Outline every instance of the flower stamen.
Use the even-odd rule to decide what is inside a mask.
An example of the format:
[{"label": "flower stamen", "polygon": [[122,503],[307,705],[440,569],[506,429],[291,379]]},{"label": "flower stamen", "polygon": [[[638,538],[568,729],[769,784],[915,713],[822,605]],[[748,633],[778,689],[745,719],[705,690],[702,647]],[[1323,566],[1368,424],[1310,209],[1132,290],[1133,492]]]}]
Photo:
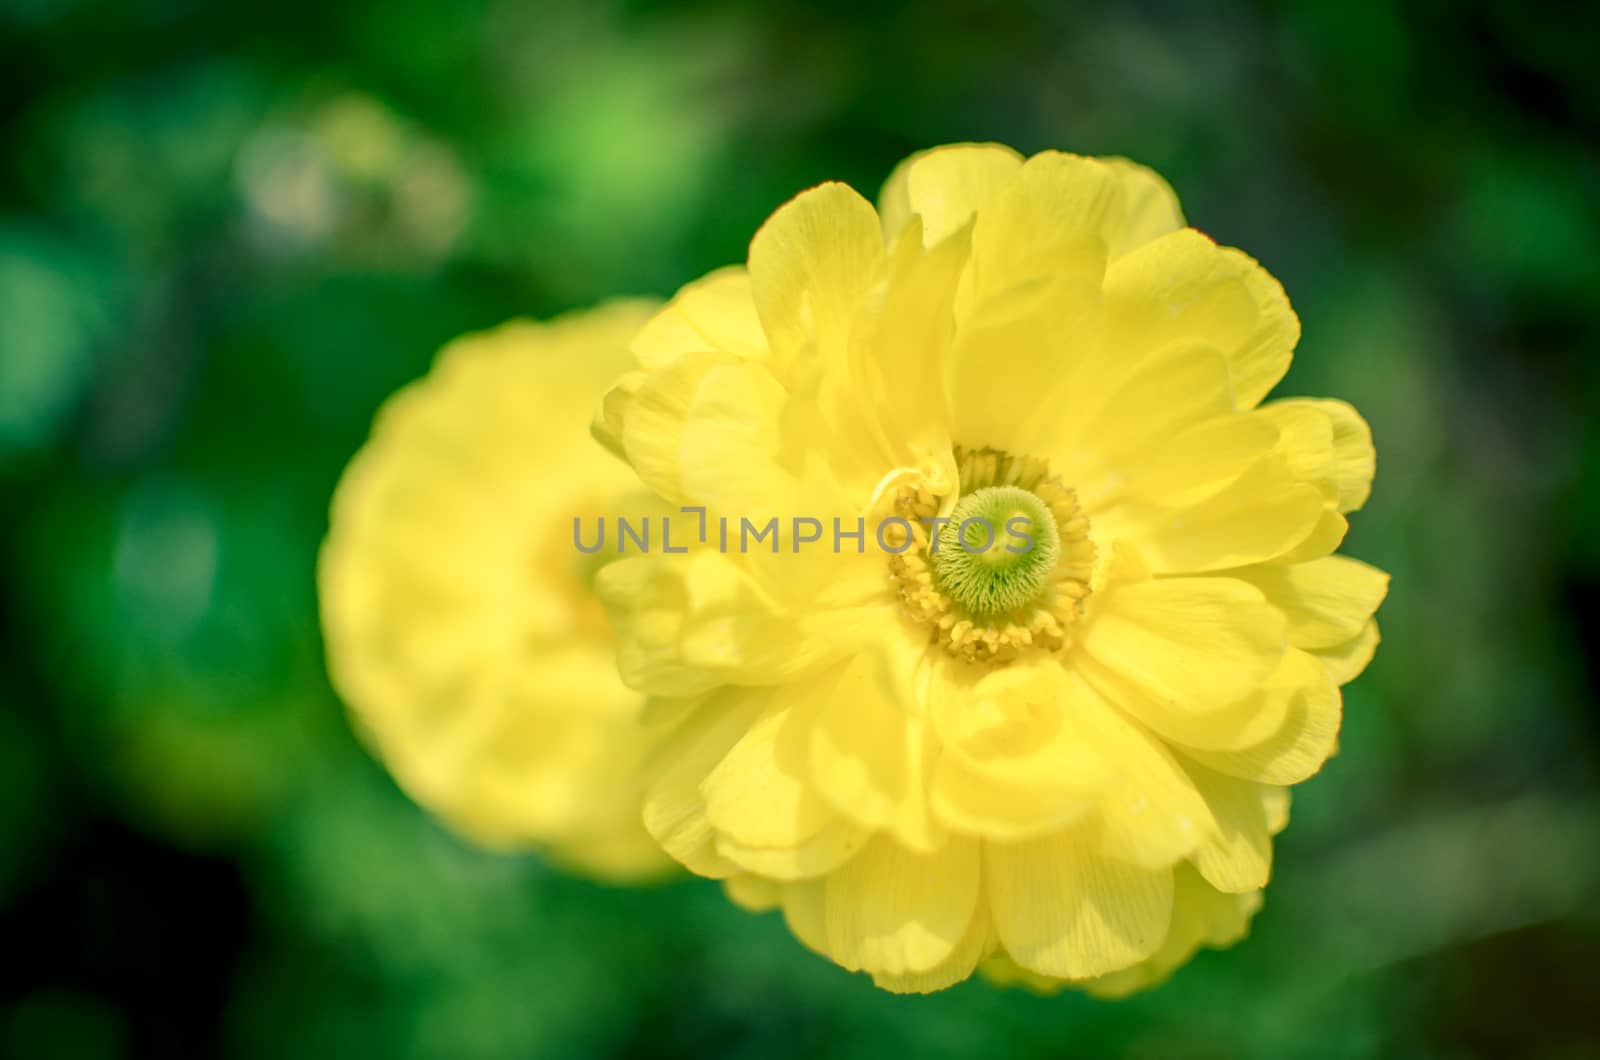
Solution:
[{"label": "flower stamen", "polygon": [[1095,556],[1087,519],[1080,510],[1075,493],[1050,474],[1047,462],[992,449],[958,450],[959,498],[947,522],[935,521],[941,498],[922,486],[908,486],[895,495],[895,511],[912,529],[891,547],[908,546],[889,558],[890,574],[910,618],[930,627],[930,636],[952,654],[973,663],[1006,663],[1034,646],[1053,653],[1067,647],[1089,591]]}]

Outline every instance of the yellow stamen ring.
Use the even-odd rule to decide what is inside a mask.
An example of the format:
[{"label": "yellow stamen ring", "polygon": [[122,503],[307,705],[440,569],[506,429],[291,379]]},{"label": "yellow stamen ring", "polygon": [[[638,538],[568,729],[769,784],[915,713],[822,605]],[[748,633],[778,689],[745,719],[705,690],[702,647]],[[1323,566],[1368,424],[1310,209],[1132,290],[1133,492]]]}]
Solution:
[{"label": "yellow stamen ring", "polygon": [[1088,521],[1079,508],[1075,493],[1049,474],[1048,464],[1035,458],[1018,458],[996,449],[956,451],[960,475],[959,498],[947,522],[934,521],[941,499],[923,487],[907,487],[896,496],[894,513],[911,526],[909,547],[889,557],[890,576],[910,617],[930,627],[930,636],[953,655],[977,663],[1004,663],[1035,647],[1054,652],[1066,648],[1089,592],[1095,557]]}]

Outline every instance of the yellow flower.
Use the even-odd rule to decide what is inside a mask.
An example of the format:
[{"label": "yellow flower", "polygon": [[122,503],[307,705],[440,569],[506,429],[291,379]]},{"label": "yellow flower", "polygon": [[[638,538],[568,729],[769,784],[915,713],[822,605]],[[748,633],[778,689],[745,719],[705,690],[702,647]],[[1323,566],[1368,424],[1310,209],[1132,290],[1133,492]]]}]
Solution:
[{"label": "yellow flower", "polygon": [[511,848],[536,843],[572,866],[609,879],[635,878],[671,864],[640,825],[637,767],[646,743],[637,723],[642,699],[617,679],[611,638],[591,583],[602,553],[587,556],[574,547],[573,518],[612,512],[634,484],[631,472],[588,438],[590,406],[627,362],[627,342],[655,306],[621,302],[546,324],[517,322],[457,340],[442,351],[430,375],[394,396],[379,414],[370,440],[350,464],[337,490],[318,572],[330,675],[374,750],[408,793],[458,831],[487,844]]},{"label": "yellow flower", "polygon": [[[673,856],[751,909],[779,907],[802,942],[895,991],[939,990],[983,968],[994,977],[1123,993],[1162,979],[1200,947],[1240,937],[1268,879],[1272,837],[1287,821],[1287,787],[1312,775],[1335,748],[1343,684],[1365,668],[1379,637],[1371,617],[1387,589],[1385,574],[1333,553],[1368,492],[1375,460],[1366,423],[1339,401],[1261,401],[1288,368],[1299,327],[1281,288],[1255,261],[1184,226],[1173,193],[1155,173],[1126,161],[960,145],[913,156],[890,177],[877,210],[845,185],[823,184],[783,206],[754,237],[747,262],[687,286],[634,340],[637,365],[606,397],[594,429],[665,502],[705,509],[706,543],[687,554],[627,558],[605,569],[598,584],[618,631],[621,672],[671,730],[651,766],[645,823]],[[1028,546],[981,548],[997,526]],[[771,541],[739,533],[778,519]]]}]

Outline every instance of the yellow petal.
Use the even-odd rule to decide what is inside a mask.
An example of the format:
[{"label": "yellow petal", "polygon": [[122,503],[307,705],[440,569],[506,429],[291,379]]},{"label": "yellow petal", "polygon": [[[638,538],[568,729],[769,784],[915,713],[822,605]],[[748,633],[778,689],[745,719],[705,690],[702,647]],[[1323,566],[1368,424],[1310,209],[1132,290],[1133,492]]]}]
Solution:
[{"label": "yellow petal", "polygon": [[1230,704],[1198,706],[1191,701],[1171,701],[1155,696],[1151,691],[1085,655],[1074,660],[1078,670],[1108,701],[1172,743],[1210,750],[1235,750],[1255,746],[1280,731],[1288,715],[1290,706],[1303,687],[1322,683],[1325,673],[1302,653],[1286,651],[1273,673],[1244,697]]},{"label": "yellow petal", "polygon": [[964,233],[952,235],[924,253],[913,244],[908,252],[897,252],[883,300],[852,340],[848,388],[859,404],[861,418],[873,423],[881,433],[878,450],[889,458],[890,466],[914,465],[950,447],[951,364],[955,325],[951,307],[958,279],[967,261],[968,241]]},{"label": "yellow petal", "polygon": [[680,659],[687,668],[717,673],[723,680],[744,684],[763,684],[790,680],[815,671],[838,657],[845,648],[829,636],[829,614],[812,610],[796,616],[764,591],[740,557],[708,548],[695,551],[675,564],[662,557],[662,566],[684,571],[686,619],[679,636]]},{"label": "yellow petal", "polygon": [[644,484],[666,502],[676,505],[701,505],[755,515],[778,507],[789,478],[776,461],[779,450],[778,418],[787,395],[763,364],[719,355],[687,354],[641,381],[620,413],[622,450]]},{"label": "yellow petal", "polygon": [[720,268],[680,289],[673,299],[652,318],[633,339],[632,350],[639,362],[648,369],[660,369],[683,355],[697,353],[723,353],[759,360],[767,356],[766,338],[757,315],[749,275],[742,266]]},{"label": "yellow petal", "polygon": [[969,448],[988,446],[1019,452],[1046,453],[1071,407],[1066,396],[1074,391],[1076,375],[1071,371],[1082,346],[1092,346],[1098,326],[1098,266],[1092,262],[991,296],[973,306],[959,324],[953,351],[951,394],[954,436]]},{"label": "yellow petal", "polygon": [[1330,556],[1311,562],[1291,565],[1277,564],[1246,568],[1235,575],[1257,586],[1287,618],[1290,643],[1305,649],[1331,648],[1350,641],[1360,633],[1387,594],[1389,575],[1360,561],[1342,556]]},{"label": "yellow petal", "polygon": [[1339,489],[1339,511],[1348,512],[1360,509],[1369,497],[1375,472],[1376,457],[1370,427],[1353,407],[1343,401],[1325,399],[1314,401],[1314,405],[1326,413],[1332,421],[1334,434],[1334,477]]},{"label": "yellow petal", "polygon": [[[1331,678],[1302,687],[1291,702],[1283,726],[1270,738],[1250,747],[1228,751],[1213,751],[1185,748],[1187,755],[1212,769],[1228,775],[1275,785],[1289,785],[1301,782],[1317,772],[1334,750],[1342,713],[1342,697]],[[1290,649],[1291,654],[1306,655],[1297,649]]]},{"label": "yellow petal", "polygon": [[1338,500],[1338,487],[1333,476],[1334,451],[1332,422],[1326,414],[1304,402],[1296,401],[1272,401],[1261,406],[1258,413],[1276,425],[1279,432],[1279,451],[1286,461],[1295,480],[1318,486],[1332,507]]},{"label": "yellow petal", "polygon": [[950,987],[969,978],[982,959],[993,950],[995,943],[986,903],[980,893],[978,906],[965,935],[947,959],[925,971],[900,973],[876,972],[872,977],[875,985],[889,992],[902,994],[929,993]]},{"label": "yellow petal", "polygon": [[1078,394],[1057,446],[1063,458],[1079,450],[1091,451],[1101,464],[1121,470],[1121,465],[1153,449],[1179,431],[1234,410],[1233,390],[1226,359],[1214,347],[1185,341],[1166,348],[1138,365],[1119,388],[1105,395],[1103,406],[1093,407],[1088,394]]},{"label": "yellow petal", "polygon": [[1146,691],[1151,696],[1176,711],[1201,711],[1233,705],[1256,689],[1279,665],[1285,646],[1285,620],[1257,589],[1232,578],[1171,578],[1113,585],[1104,590],[1081,641],[1081,650],[1100,664]]},{"label": "yellow petal", "polygon": [[627,414],[637,392],[648,377],[645,372],[635,370],[622,373],[604,394],[590,426],[591,436],[614,455],[625,461],[627,457],[623,439],[623,435]]},{"label": "yellow petal", "polygon": [[1272,450],[1277,434],[1272,425],[1249,414],[1234,414],[1234,395],[1227,364],[1221,353],[1203,344],[1184,342],[1168,347],[1135,366],[1082,364],[1045,443],[1054,470],[1073,486],[1098,526],[1107,506],[1125,500],[1161,510],[1192,505],[1219,492]]},{"label": "yellow petal", "polygon": [[1157,742],[1130,728],[1128,732],[1143,742],[1136,753],[1122,752],[1121,764],[1130,770],[1101,800],[1097,808],[1100,852],[1111,859],[1152,870],[1166,869],[1192,854],[1218,830],[1209,807],[1169,753]]},{"label": "yellow petal", "polygon": [[1324,666],[1331,679],[1338,685],[1348,684],[1363,672],[1373,657],[1380,640],[1379,628],[1376,621],[1368,621],[1355,637],[1344,643],[1328,648],[1316,650],[1312,653]]},{"label": "yellow petal", "polygon": [[1119,171],[1094,159],[1048,152],[1029,159],[1012,180],[989,199],[973,227],[971,260],[957,296],[957,332],[952,390],[956,437],[968,448],[984,446],[1044,454],[1064,422],[1076,422],[1086,415],[1079,403],[1085,390],[1103,391],[1102,373],[1087,354],[1098,347],[1100,292],[1109,241],[1123,222],[1125,189]]},{"label": "yellow petal", "polygon": [[[810,741],[811,779],[824,798],[838,811],[863,827],[887,832],[903,844],[917,850],[928,851],[944,841],[943,830],[931,816],[927,799],[930,766],[938,751],[927,723],[915,713],[912,705],[898,701],[904,694],[882,670],[878,660],[871,653],[859,656],[840,669],[837,681],[820,693],[825,699]],[[917,647],[926,648],[925,636]]]},{"label": "yellow petal", "polygon": [[895,168],[880,195],[880,210],[885,237],[892,242],[914,215],[922,220],[922,239],[930,247],[960,228],[1004,186],[1013,179],[1023,163],[1020,155],[1009,147],[996,144],[959,144],[939,147],[910,156]]},{"label": "yellow petal", "polygon": [[913,853],[892,840],[880,837],[868,843],[857,855],[828,877],[823,894],[829,954],[845,968],[878,974],[899,975],[926,972],[948,961],[968,934],[975,912],[979,893],[980,865],[978,843],[955,838],[935,853]]},{"label": "yellow petal", "polygon": [[1280,285],[1259,264],[1238,250],[1220,247],[1194,229],[1185,229],[1154,239],[1116,261],[1106,272],[1107,347],[1114,355],[1131,361],[1178,340],[1195,340],[1215,346],[1228,357],[1239,408],[1253,409],[1286,372],[1299,336],[1299,323]]},{"label": "yellow petal", "polygon": [[618,668],[628,686],[668,698],[688,697],[709,691],[719,683],[718,676],[683,665],[680,643],[687,616],[687,593],[677,559],[651,556],[625,559],[608,564],[596,577],[596,587],[618,637]]},{"label": "yellow petal", "polygon": [[1177,196],[1166,180],[1149,168],[1124,158],[1102,156],[1099,161],[1112,170],[1122,187],[1125,206],[1122,222],[1109,236],[1110,260],[1116,260],[1145,244],[1184,227],[1184,220]]},{"label": "yellow petal", "polygon": [[[1244,566],[1284,556],[1314,534],[1324,513],[1324,499],[1315,487],[1295,482],[1282,459],[1270,455],[1213,497],[1187,508],[1154,512],[1143,518],[1121,515],[1117,526],[1140,551],[1152,571],[1163,573],[1196,573]],[[1105,520],[1096,520],[1097,530]]]},{"label": "yellow petal", "polygon": [[1235,894],[1258,890],[1267,885],[1272,863],[1271,836],[1262,785],[1224,775],[1197,765],[1190,767],[1190,775],[1214,815],[1219,828],[1194,852],[1193,863],[1208,882],[1219,890]]},{"label": "yellow petal", "polygon": [[1332,400],[1290,399],[1270,403],[1261,410],[1284,424],[1295,423],[1292,461],[1304,479],[1326,484],[1338,512],[1346,513],[1361,508],[1370,494],[1375,468],[1375,451],[1369,426],[1354,408],[1344,402]]},{"label": "yellow petal", "polygon": [[738,868],[715,851],[715,832],[708,821],[700,785],[765,707],[765,694],[723,692],[705,701],[664,738],[647,767],[643,817],[647,829],[671,856],[699,875],[719,878],[732,875]]},{"label": "yellow petal", "polygon": [[753,297],[780,376],[787,377],[805,357],[818,356],[824,361],[842,360],[852,327],[884,265],[885,245],[873,207],[845,184],[828,183],[802,193],[775,212],[757,232],[750,246],[748,261]]},{"label": "yellow petal", "polygon": [[1217,494],[1274,449],[1279,435],[1271,423],[1251,413],[1238,413],[1209,419],[1175,433],[1169,440],[1140,456],[1131,458],[1122,463],[1123,490],[1148,502],[1176,506],[1193,505]]},{"label": "yellow petal", "polygon": [[785,884],[748,873],[739,873],[722,880],[723,889],[729,900],[747,912],[760,913],[781,907]]},{"label": "yellow petal", "polygon": [[781,883],[783,915],[788,928],[803,945],[820,955],[829,956],[824,901],[825,879],[807,879]]},{"label": "yellow petal", "polygon": [[1074,979],[1103,975],[1132,965],[1154,954],[1167,934],[1172,912],[1173,870],[1148,870],[1108,859],[1095,851],[1091,841],[1073,831],[1020,844],[985,844],[985,878],[997,938],[1011,958],[1023,968],[1043,975]]},{"label": "yellow petal", "polygon": [[1259,792],[1266,815],[1269,832],[1274,835],[1280,834],[1288,825],[1291,797],[1288,787],[1266,785],[1260,788]]},{"label": "yellow petal", "polygon": [[818,670],[847,649],[824,634],[830,633],[829,612],[809,613],[798,621],[770,598],[739,563],[740,557],[709,549],[698,549],[686,555],[656,553],[614,561],[601,570],[594,584],[617,636],[617,666],[628,686],[662,697],[682,697],[704,692],[722,683],[772,683]]},{"label": "yellow petal", "polygon": [[966,260],[967,241],[964,231],[924,252],[914,218],[896,245],[881,299],[862,314],[849,340],[848,357],[797,387],[782,419],[784,460],[813,479],[823,473],[838,482],[842,493],[850,499],[849,510],[857,512],[884,476],[899,468],[918,467],[948,457],[951,447],[950,380],[954,324],[951,307],[955,285]]},{"label": "yellow petal", "polygon": [[1308,536],[1297,545],[1275,557],[1277,562],[1287,564],[1305,563],[1328,556],[1338,549],[1348,532],[1349,524],[1345,517],[1330,507],[1321,513],[1315,526]]},{"label": "yellow petal", "polygon": [[837,815],[813,835],[794,846],[759,846],[744,844],[723,833],[718,832],[715,845],[718,853],[742,870],[785,881],[815,878],[832,872],[855,855],[868,840],[869,834]]},{"label": "yellow petal", "polygon": [[1110,237],[1124,222],[1126,190],[1117,171],[1098,160],[1055,152],[1044,152],[1029,158],[1011,180],[985,203],[974,228],[970,282],[963,301],[973,307],[1012,289],[1069,272],[1097,280],[1103,274]]},{"label": "yellow petal", "polygon": [[1083,716],[1095,706],[1081,702],[1089,694],[1080,684],[1070,684],[1054,662],[1031,666],[1019,664],[976,676],[965,664],[942,659],[930,683],[930,716],[942,742],[944,751],[934,764],[929,795],[936,816],[951,829],[967,834],[1014,840],[1054,833],[1092,811],[1113,776],[1112,767],[1086,732]]},{"label": "yellow petal", "polygon": [[838,816],[813,790],[806,777],[807,740],[821,706],[814,693],[820,683],[815,679],[778,687],[766,709],[700,784],[709,823],[722,835],[744,846],[761,847],[799,846],[813,839]]},{"label": "yellow petal", "polygon": [[1245,936],[1251,918],[1261,905],[1261,892],[1236,895],[1223,893],[1210,886],[1192,867],[1185,865],[1176,870],[1172,923],[1167,938],[1159,950],[1144,961],[1128,969],[1081,984],[1090,994],[1104,998],[1120,998],[1163,982],[1187,962],[1201,946],[1225,947]]}]

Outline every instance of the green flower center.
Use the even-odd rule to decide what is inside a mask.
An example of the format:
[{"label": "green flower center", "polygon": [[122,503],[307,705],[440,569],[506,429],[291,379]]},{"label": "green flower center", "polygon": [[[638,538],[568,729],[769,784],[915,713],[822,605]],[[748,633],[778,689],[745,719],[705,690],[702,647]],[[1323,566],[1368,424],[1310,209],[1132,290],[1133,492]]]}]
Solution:
[{"label": "green flower center", "polygon": [[1060,536],[1056,518],[1042,500],[1028,489],[1009,485],[980,488],[959,500],[948,521],[940,527],[930,556],[935,579],[940,589],[974,616],[1002,615],[1023,608],[1040,596],[1050,581],[1060,553]]},{"label": "green flower center", "polygon": [[927,627],[930,640],[954,657],[979,665],[1004,665],[1030,651],[1059,652],[1070,646],[1090,592],[1097,557],[1087,516],[1080,509],[1075,492],[1052,474],[1046,460],[992,448],[955,448],[959,497],[949,520],[935,521],[944,496],[917,483],[900,489],[892,504],[895,513],[909,530],[909,539],[887,557],[888,574],[908,618]]}]

